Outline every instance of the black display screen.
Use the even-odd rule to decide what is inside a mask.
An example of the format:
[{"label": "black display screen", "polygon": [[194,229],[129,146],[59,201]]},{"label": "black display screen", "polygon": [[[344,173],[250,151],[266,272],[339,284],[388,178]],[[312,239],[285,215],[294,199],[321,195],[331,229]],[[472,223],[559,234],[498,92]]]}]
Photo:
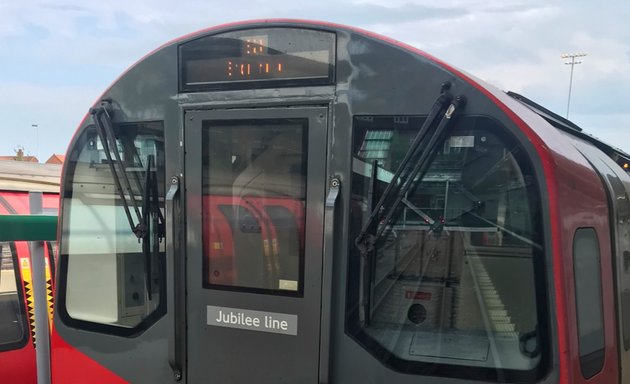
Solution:
[{"label": "black display screen", "polygon": [[332,82],[335,45],[335,34],[327,32],[301,29],[283,28],[262,29],[237,31],[202,38],[183,44],[180,48],[180,70],[181,74],[180,87],[183,91],[189,91],[222,88],[230,84],[240,88],[248,87],[273,86],[297,84],[323,84]]}]

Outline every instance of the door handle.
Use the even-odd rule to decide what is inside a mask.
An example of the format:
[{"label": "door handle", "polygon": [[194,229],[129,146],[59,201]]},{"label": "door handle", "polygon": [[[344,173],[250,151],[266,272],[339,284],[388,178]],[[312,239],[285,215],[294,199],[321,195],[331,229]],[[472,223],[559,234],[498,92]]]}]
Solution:
[{"label": "door handle", "polygon": [[178,246],[180,243],[180,239],[178,218],[182,216],[178,212],[182,209],[179,205],[179,177],[174,175],[171,179],[171,185],[166,195],[165,201],[166,213],[166,235],[167,288],[171,284],[172,289],[167,289],[167,315],[171,328],[168,337],[168,361],[173,373],[173,378],[177,381],[182,380],[183,374],[183,362],[185,330],[185,326],[184,309],[180,308],[184,305],[183,298],[184,271],[182,262],[181,252],[177,252],[180,256],[178,261],[176,254],[176,249],[182,249]]},{"label": "door handle", "polygon": [[331,312],[332,296],[332,278],[335,227],[335,212],[341,186],[340,178],[335,177],[330,180],[328,193],[325,201],[324,220],[324,233],[322,291],[322,303],[320,352],[319,383],[324,384],[329,383],[330,363]]}]

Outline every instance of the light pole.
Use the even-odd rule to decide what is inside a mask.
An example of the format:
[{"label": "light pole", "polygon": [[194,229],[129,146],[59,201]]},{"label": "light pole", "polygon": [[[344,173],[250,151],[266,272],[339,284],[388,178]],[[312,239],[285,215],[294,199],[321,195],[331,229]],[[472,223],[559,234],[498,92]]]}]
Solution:
[{"label": "light pole", "polygon": [[560,58],[567,59],[572,59],[564,63],[571,66],[568,98],[566,116],[567,120],[569,116],[570,105],[572,86],[572,82],[574,67],[576,64],[580,64],[583,62],[580,60],[576,61],[576,57],[583,57],[587,55],[587,53],[573,53],[569,54],[562,54]]},{"label": "light pole", "polygon": [[39,163],[39,139],[38,128],[38,124],[31,124],[32,127],[35,128],[36,138],[36,156]]}]

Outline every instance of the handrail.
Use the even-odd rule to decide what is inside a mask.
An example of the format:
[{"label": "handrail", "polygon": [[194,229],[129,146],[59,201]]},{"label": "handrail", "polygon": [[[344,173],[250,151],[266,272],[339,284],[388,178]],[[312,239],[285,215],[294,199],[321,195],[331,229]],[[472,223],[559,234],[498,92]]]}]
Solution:
[{"label": "handrail", "polygon": [[57,223],[58,217],[53,215],[0,215],[0,241],[57,241]]}]

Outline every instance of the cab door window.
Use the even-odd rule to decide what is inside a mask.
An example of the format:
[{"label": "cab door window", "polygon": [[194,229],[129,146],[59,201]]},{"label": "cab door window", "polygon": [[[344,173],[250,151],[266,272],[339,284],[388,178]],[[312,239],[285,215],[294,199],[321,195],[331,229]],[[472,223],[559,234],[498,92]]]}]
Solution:
[{"label": "cab door window", "polygon": [[249,120],[210,121],[204,122],[202,134],[203,146],[203,242],[204,250],[203,280],[205,288],[255,291],[273,294],[299,296],[303,294],[305,207],[306,195],[307,119],[253,119]]}]

